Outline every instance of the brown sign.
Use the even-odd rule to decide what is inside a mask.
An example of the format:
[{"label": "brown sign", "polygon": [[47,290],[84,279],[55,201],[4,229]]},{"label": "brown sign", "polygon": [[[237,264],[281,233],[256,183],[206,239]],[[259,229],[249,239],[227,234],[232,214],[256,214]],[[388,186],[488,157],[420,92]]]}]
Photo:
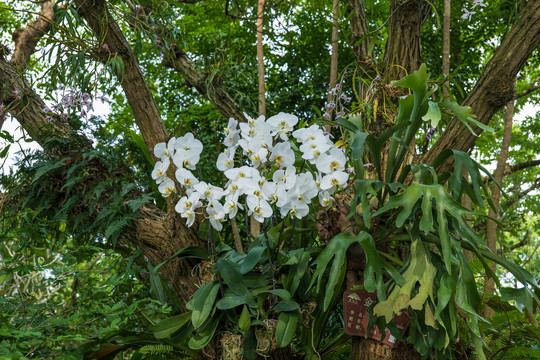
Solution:
[{"label": "brown sign", "polygon": [[[344,313],[345,331],[347,335],[366,337],[380,342],[382,335],[377,325],[373,325],[368,337],[366,333],[370,317],[366,309],[377,301],[376,293],[370,293],[364,290],[357,290],[353,291],[345,291],[344,296]],[[394,322],[400,333],[404,336],[408,327],[409,321],[409,316],[406,312],[394,318]],[[385,338],[382,343],[392,348],[396,346],[398,340],[392,335],[388,329],[385,329]]]}]

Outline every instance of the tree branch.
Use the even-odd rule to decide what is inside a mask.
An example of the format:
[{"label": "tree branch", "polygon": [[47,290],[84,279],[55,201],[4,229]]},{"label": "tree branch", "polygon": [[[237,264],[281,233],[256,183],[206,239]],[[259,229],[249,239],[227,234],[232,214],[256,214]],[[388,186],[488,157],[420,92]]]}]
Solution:
[{"label": "tree branch", "polygon": [[23,68],[27,66],[31,55],[34,53],[38,42],[45,33],[49,31],[50,25],[53,19],[54,13],[53,9],[55,2],[54,0],[49,0],[41,3],[41,11],[37,19],[26,26],[15,30],[12,36],[13,40],[15,43],[15,49],[11,61],[12,65],[18,68]]},{"label": "tree branch", "polygon": [[[518,171],[533,167],[540,165],[540,159],[538,160],[533,160],[505,167],[504,176],[509,175]],[[484,183],[487,183],[492,179],[488,176],[486,176],[482,179]]]},{"label": "tree branch", "polygon": [[539,76],[532,82],[531,83],[527,89],[519,93],[516,93],[515,98],[516,99],[526,96],[535,91],[539,89],[540,89],[540,85],[536,85],[540,80],[540,76]]},{"label": "tree branch", "polygon": [[4,96],[3,100],[6,108],[19,122],[23,128],[27,131],[31,138],[38,142],[40,145],[44,146],[47,140],[53,135],[58,138],[73,139],[77,138],[84,139],[77,134],[73,132],[69,125],[61,121],[59,117],[52,115],[50,120],[47,119],[43,111],[45,107],[45,103],[32,89],[22,74],[10,63],[0,57],[0,83],[4,88]]},{"label": "tree branch", "polygon": [[[505,37],[482,73],[473,89],[469,94],[463,105],[472,107],[472,113],[476,115],[476,119],[484,124],[488,124],[495,113],[501,109],[514,95],[515,91],[513,85],[517,74],[532,53],[540,45],[540,1],[528,1],[520,15],[521,21],[516,21],[510,31]],[[438,154],[446,148],[450,148],[462,151],[467,151],[475,144],[476,136],[472,134],[461,121],[454,117],[441,136],[424,156],[415,159],[417,163],[422,162],[431,164]],[[453,164],[453,159],[449,159],[442,167],[440,171],[451,171]],[[474,131],[478,134],[483,130],[473,126]]]},{"label": "tree branch", "polygon": [[507,167],[504,174],[506,175],[522,170],[532,167],[540,165],[540,159],[538,160],[533,160],[521,163]]},{"label": "tree branch", "polygon": [[111,53],[120,57],[123,61],[125,70],[123,74],[117,74],[134,116],[136,124],[140,130],[149,152],[153,155],[154,146],[160,142],[166,142],[169,136],[160,115],[157,105],[138,63],[133,51],[121,30],[108,10],[105,0],[76,0],[77,11],[86,21],[101,45],[106,45]]},{"label": "tree branch", "polygon": [[528,194],[534,190],[540,188],[540,177],[535,180],[535,181],[530,187],[522,191],[513,198],[508,201],[504,205],[505,210],[511,207],[517,202],[519,201]]},{"label": "tree branch", "polygon": [[163,66],[174,69],[183,75],[188,85],[194,87],[202,95],[208,98],[211,103],[216,107],[221,114],[227,118],[233,118],[239,121],[247,121],[240,107],[224,88],[222,83],[218,82],[215,78],[210,79],[210,74],[204,73],[191,61],[181,49],[172,44],[172,51],[168,53],[164,53]]}]

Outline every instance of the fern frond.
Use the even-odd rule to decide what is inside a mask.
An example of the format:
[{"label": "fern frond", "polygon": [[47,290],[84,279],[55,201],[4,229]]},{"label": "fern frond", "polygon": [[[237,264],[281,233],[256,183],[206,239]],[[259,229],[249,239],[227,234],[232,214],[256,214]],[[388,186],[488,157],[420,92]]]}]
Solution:
[{"label": "fern frond", "polygon": [[157,345],[146,345],[140,348],[139,352],[143,354],[159,354],[170,353],[174,351],[174,347],[170,345],[164,344],[159,344]]}]

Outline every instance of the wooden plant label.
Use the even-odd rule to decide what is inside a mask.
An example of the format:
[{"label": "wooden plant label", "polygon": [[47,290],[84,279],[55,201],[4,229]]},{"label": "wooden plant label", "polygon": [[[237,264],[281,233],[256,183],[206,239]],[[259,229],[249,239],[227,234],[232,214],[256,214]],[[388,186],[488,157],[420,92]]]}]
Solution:
[{"label": "wooden plant label", "polygon": [[[380,342],[382,335],[377,325],[374,325],[368,336],[366,335],[369,319],[369,315],[367,311],[368,307],[377,301],[376,293],[370,293],[364,290],[357,290],[353,291],[344,291],[344,313],[345,331],[347,335],[366,337]],[[409,321],[409,316],[406,312],[394,318],[394,322],[400,333],[404,336],[408,327]],[[392,348],[396,347],[398,340],[390,333],[389,329],[385,329],[385,338],[382,343]]]}]

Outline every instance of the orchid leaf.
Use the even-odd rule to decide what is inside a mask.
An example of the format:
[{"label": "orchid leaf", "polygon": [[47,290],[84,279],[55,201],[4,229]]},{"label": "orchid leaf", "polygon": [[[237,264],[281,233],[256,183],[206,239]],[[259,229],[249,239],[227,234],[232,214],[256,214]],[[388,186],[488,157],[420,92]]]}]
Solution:
[{"label": "orchid leaf", "polygon": [[212,311],[214,304],[216,300],[219,288],[219,284],[217,281],[213,281],[202,286],[194,295],[190,303],[190,310],[192,310],[192,314],[191,318],[193,326],[196,329],[200,327],[206,320]]},{"label": "orchid leaf", "polygon": [[275,336],[277,345],[282,348],[287,346],[290,344],[294,337],[299,320],[300,316],[297,311],[292,312],[283,312],[279,315],[278,320]]}]

